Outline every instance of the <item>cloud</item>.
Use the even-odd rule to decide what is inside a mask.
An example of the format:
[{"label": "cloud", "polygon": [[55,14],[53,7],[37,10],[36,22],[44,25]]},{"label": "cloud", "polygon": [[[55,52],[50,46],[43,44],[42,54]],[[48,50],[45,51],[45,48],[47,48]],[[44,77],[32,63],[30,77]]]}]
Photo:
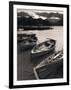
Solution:
[{"label": "cloud", "polygon": [[[32,17],[32,18],[36,19],[40,18],[44,20],[44,19],[48,19],[46,18],[48,17],[42,16],[40,14],[40,11],[27,10],[19,10],[18,13],[19,17],[20,15],[28,18],[28,17]],[[39,14],[37,14],[38,12]]]},{"label": "cloud", "polygon": [[[36,19],[40,18],[44,20],[46,19],[50,19],[48,18],[52,19],[52,18],[59,19],[58,16],[58,15],[63,13],[64,12],[60,12],[56,11],[58,12],[52,11],[45,11],[47,12],[43,11],[39,11],[35,10],[37,11],[33,10],[18,10],[18,13],[22,13],[23,16],[27,18],[30,17],[34,18],[32,19]],[[57,18],[55,18],[55,17],[56,17]]]}]

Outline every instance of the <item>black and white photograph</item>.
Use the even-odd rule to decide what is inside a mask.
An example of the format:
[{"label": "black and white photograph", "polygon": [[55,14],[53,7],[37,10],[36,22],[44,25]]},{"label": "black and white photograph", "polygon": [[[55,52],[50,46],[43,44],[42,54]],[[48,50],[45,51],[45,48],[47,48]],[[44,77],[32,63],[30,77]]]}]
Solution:
[{"label": "black and white photograph", "polygon": [[61,83],[67,83],[67,63],[67,27],[68,29],[67,22],[67,6],[61,7],[58,5],[60,7],[57,7],[54,5],[47,4],[47,6],[43,4],[38,5],[36,4],[29,4],[24,5],[24,3],[21,5],[17,5],[15,4],[13,8],[13,77],[14,85],[36,85],[41,84],[43,87],[45,83],[48,87],[48,84]]},{"label": "black and white photograph", "polygon": [[18,9],[17,12],[17,64],[17,79],[20,80],[26,80],[43,79],[48,79],[59,78],[63,78],[63,48],[63,11],[53,11],[49,10],[45,11],[30,10]]}]

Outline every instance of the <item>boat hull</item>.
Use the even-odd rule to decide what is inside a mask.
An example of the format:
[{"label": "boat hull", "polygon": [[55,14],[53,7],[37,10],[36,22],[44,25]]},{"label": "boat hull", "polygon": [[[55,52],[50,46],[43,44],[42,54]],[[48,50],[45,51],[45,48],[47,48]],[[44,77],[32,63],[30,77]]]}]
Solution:
[{"label": "boat hull", "polygon": [[63,59],[62,59],[60,60],[59,60],[55,62],[49,63],[49,64],[42,67],[37,68],[33,69],[36,70],[33,72],[36,72],[37,76],[37,78],[35,74],[35,77],[38,79],[50,79],[63,78]]},{"label": "boat hull", "polygon": [[24,50],[33,48],[36,44],[36,42],[31,43],[27,44],[29,45],[21,43],[20,46],[21,49]]},{"label": "boat hull", "polygon": [[38,57],[43,55],[48,54],[54,51],[55,51],[55,45],[54,47],[49,50],[48,50],[41,52],[35,53],[31,53],[31,57],[33,58]]}]

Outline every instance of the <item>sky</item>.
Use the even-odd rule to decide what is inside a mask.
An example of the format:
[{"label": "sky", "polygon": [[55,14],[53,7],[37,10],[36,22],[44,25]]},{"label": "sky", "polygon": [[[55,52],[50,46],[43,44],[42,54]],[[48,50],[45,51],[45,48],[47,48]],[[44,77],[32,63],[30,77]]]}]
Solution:
[{"label": "sky", "polygon": [[[31,17],[36,19],[40,18],[44,20],[48,18],[47,17],[38,15],[37,13],[52,13],[50,12],[54,13],[58,13],[63,14],[63,11],[57,11],[45,10],[47,11],[39,10],[41,11],[37,10],[32,10],[22,9],[18,9],[17,12],[24,12],[28,14],[29,16],[33,16]],[[57,16],[56,19],[58,19]],[[28,17],[27,15],[26,17]]]}]

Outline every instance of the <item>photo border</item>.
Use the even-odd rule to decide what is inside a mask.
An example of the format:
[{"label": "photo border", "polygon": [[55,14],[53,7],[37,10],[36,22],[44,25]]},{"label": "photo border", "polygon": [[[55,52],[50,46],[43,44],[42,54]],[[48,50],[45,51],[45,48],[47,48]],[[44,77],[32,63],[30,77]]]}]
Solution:
[{"label": "photo border", "polygon": [[[56,86],[65,85],[69,85],[69,5],[61,4],[56,4],[42,3],[38,3],[26,2],[22,2],[10,1],[9,4],[9,86],[10,90],[12,88],[21,88],[32,87],[36,87],[49,86]],[[14,85],[13,76],[13,6],[15,5],[25,5],[38,6],[45,6],[58,7],[62,7],[60,8],[64,7],[62,8],[67,8],[67,82],[56,83],[44,84],[37,84],[23,85]]]}]

